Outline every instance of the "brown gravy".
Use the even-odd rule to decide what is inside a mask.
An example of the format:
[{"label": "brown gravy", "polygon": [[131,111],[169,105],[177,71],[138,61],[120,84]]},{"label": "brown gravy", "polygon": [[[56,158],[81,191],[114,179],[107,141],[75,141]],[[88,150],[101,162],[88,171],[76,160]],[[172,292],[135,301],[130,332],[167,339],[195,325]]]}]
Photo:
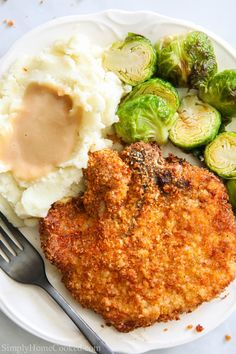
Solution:
[{"label": "brown gravy", "polygon": [[8,166],[9,166],[15,177],[30,181],[42,177],[51,171],[59,164],[69,159],[74,147],[82,110],[78,110],[77,114],[71,115],[72,103],[71,98],[66,95],[62,95],[51,88],[37,84],[31,84],[26,90],[23,100],[22,106],[17,115],[11,122],[12,127],[11,132],[0,137],[0,160]]}]

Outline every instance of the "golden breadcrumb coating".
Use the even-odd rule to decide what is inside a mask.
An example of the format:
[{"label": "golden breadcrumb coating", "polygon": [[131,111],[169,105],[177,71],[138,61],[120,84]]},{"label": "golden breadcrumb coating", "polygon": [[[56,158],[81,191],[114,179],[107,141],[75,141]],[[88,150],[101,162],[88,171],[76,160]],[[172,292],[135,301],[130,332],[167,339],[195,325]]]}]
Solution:
[{"label": "golden breadcrumb coating", "polygon": [[112,324],[118,331],[127,332],[139,327],[148,326],[157,321],[165,321],[178,318],[181,313],[192,311],[199,305],[214,298],[236,277],[236,224],[224,185],[218,178],[207,170],[191,165],[187,162],[172,155],[165,160],[156,144],[134,143],[119,154],[109,149],[91,153],[87,170],[84,171],[86,190],[83,196],[55,203],[51,208],[46,218],[41,220],[40,228],[42,247],[48,259],[59,268],[63,276],[62,280],[71,293],[82,305],[95,311],[103,316],[107,323]]}]

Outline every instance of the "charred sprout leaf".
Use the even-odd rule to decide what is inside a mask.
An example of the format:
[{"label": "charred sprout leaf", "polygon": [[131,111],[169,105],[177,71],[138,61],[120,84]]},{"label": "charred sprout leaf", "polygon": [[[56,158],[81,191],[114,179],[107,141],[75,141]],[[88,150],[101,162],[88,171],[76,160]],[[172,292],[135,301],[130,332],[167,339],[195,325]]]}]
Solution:
[{"label": "charred sprout leaf", "polygon": [[191,67],[191,71],[188,80],[189,86],[196,88],[198,88],[202,85],[205,85],[208,80],[217,72],[217,66],[216,57],[214,52],[214,48],[212,43],[208,36],[204,33],[195,31],[195,32],[188,33],[184,43],[186,53],[189,59],[188,62]]},{"label": "charred sprout leaf", "polygon": [[200,96],[202,100],[210,104],[220,111],[223,116],[227,117],[231,117],[236,115],[236,70],[225,70],[217,74],[211,78],[206,86],[200,88]]},{"label": "charred sprout leaf", "polygon": [[218,133],[221,133],[226,131],[226,127],[232,122],[232,117],[230,117],[226,118],[222,117],[222,122]]},{"label": "charred sprout leaf", "polygon": [[123,102],[127,102],[126,101],[142,95],[150,94],[155,95],[161,97],[166,100],[168,104],[172,107],[173,111],[176,111],[179,107],[180,102],[179,100],[179,96],[177,90],[168,82],[158,78],[152,78],[154,79],[147,80],[147,81],[136,86],[125,98]]},{"label": "charred sprout leaf", "polygon": [[113,72],[124,82],[133,86],[145,81],[151,77],[154,73],[156,69],[156,52],[150,41],[146,38],[142,36],[137,34],[129,33],[125,40],[116,42],[104,53],[103,62],[105,68],[109,71]]},{"label": "charred sprout leaf", "polygon": [[198,88],[203,85],[205,85],[209,78],[217,72],[217,64],[213,46],[211,41],[206,34],[198,31],[190,32],[185,35],[181,35],[173,37],[168,37],[161,40],[156,46],[157,52],[157,65],[158,75],[163,78],[172,82],[175,86],[182,87]]},{"label": "charred sprout leaf", "polygon": [[123,141],[130,143],[137,141],[155,141],[159,144],[163,144],[167,142],[169,130],[175,121],[176,119],[176,115],[166,102],[165,100],[160,97],[149,94],[147,95],[139,96],[122,104],[118,109],[117,114],[119,117],[119,122],[114,125],[118,136],[122,138]]},{"label": "charred sprout leaf", "polygon": [[205,152],[205,162],[209,168],[220,176],[224,178],[228,179],[236,177],[236,132],[225,132],[220,134],[206,147]]},{"label": "charred sprout leaf", "polygon": [[173,144],[181,148],[189,150],[207,144],[214,139],[217,134],[221,124],[221,120],[219,112],[211,106],[203,102],[195,95],[189,95],[182,99],[181,105],[178,111],[179,116],[175,123],[172,127],[170,131],[169,137]]},{"label": "charred sprout leaf", "polygon": [[191,152],[193,156],[197,158],[202,162],[204,161],[204,154],[205,146],[199,146],[201,147],[193,148],[195,149],[189,151],[190,154]]},{"label": "charred sprout leaf", "polygon": [[227,181],[227,188],[229,196],[229,199],[231,204],[234,209],[236,209],[236,180],[234,179]]}]

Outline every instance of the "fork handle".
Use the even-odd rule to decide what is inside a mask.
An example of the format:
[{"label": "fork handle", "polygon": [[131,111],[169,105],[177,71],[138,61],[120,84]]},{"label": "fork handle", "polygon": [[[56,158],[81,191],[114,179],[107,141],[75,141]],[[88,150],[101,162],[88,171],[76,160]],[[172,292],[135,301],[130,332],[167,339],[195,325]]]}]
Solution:
[{"label": "fork handle", "polygon": [[99,354],[115,354],[107,345],[92,329],[73,309],[69,304],[64,298],[63,296],[59,294],[57,290],[52,286],[48,280],[44,279],[43,281],[38,284],[41,287],[51,296],[64,311],[74,323],[77,327],[82,333],[91,345],[95,351]]}]

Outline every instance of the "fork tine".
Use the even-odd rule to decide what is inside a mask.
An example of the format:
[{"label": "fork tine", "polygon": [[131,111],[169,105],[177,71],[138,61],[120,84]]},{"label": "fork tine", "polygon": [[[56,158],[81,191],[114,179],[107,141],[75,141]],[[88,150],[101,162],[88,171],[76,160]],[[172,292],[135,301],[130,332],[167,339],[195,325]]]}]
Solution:
[{"label": "fork tine", "polygon": [[9,260],[11,260],[11,259],[13,255],[9,249],[1,239],[0,240],[0,248],[5,255],[6,255]]},{"label": "fork tine", "polygon": [[6,243],[5,246],[9,245],[12,250],[13,250],[15,254],[12,255],[16,255],[17,253],[17,251],[22,250],[22,246],[21,249],[8,234],[2,226],[0,224],[0,237],[2,234],[3,240],[2,239],[3,244],[5,239]]},{"label": "fork tine", "polygon": [[9,235],[10,233],[10,237],[11,239],[17,247],[21,250],[23,250],[23,248],[21,244],[19,242],[14,235],[11,230],[10,231],[8,227],[7,229],[7,227],[1,219],[0,217],[0,227],[2,227],[5,232]]},{"label": "fork tine", "polygon": [[5,253],[1,250],[1,247],[0,250],[0,256],[3,258],[0,258],[0,265],[1,267],[2,263],[3,260],[7,262],[8,263],[9,263],[9,259]]},{"label": "fork tine", "polygon": [[13,247],[11,245],[5,238],[5,236],[4,238],[0,232],[0,240],[5,246],[6,248],[7,246],[8,251],[14,256],[18,255],[17,254]]},{"label": "fork tine", "polygon": [[[12,225],[1,211],[0,212],[0,219],[3,223],[14,236],[13,240],[14,242],[14,237],[18,243],[19,243],[23,250],[23,246],[26,244],[32,246],[26,238],[20,231],[20,230]],[[19,248],[20,248],[19,245],[18,246],[16,242],[16,246]]]}]

